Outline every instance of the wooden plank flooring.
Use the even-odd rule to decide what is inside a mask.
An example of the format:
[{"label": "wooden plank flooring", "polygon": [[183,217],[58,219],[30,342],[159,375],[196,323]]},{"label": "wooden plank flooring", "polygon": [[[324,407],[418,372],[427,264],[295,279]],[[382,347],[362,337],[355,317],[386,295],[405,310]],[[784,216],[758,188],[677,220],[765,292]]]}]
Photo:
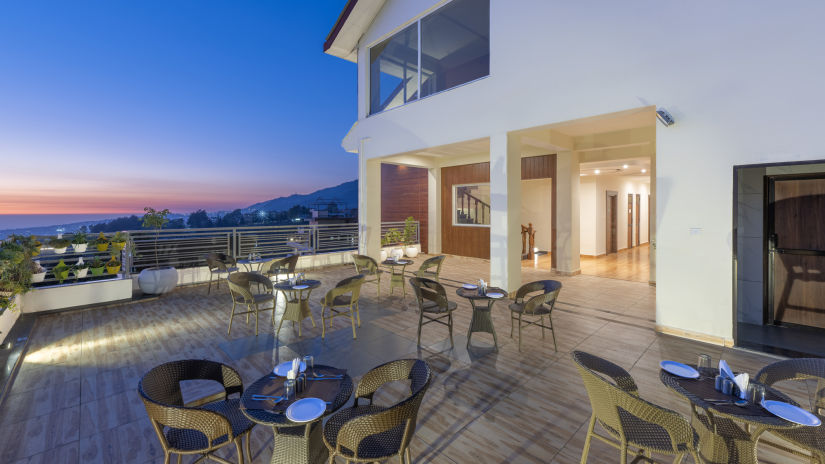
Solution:
[{"label": "wooden plank flooring", "polygon": [[[636,247],[621,250],[616,253],[595,257],[582,256],[580,260],[581,274],[607,278],[648,283],[650,271],[649,260],[649,247],[647,243]],[[551,257],[549,253],[541,256],[537,256],[532,260],[522,260],[522,267],[551,270]]]},{"label": "wooden plank flooring", "polygon": [[[423,402],[412,451],[417,463],[574,463],[579,461],[591,408],[569,353],[575,349],[590,351],[625,366],[634,375],[645,398],[687,414],[688,406],[666,390],[658,380],[658,362],[664,358],[693,363],[698,352],[710,353],[716,361],[722,354],[735,369],[753,373],[775,358],[659,335],[654,332],[655,288],[642,283],[583,275],[557,278],[544,269],[523,268],[523,281],[556,278],[564,283],[554,320],[560,351],[554,352],[551,337],[542,340],[537,329],[526,329],[523,354],[509,335],[509,315],[503,302],[493,308],[500,349],[494,352],[490,335],[475,334],[471,349],[464,348],[471,313],[467,301],[455,296],[454,289],[460,283],[488,277],[488,260],[449,256],[441,272],[451,299],[457,302],[455,348],[450,349],[445,327],[425,325],[421,348],[416,345],[417,316],[412,295],[387,297],[386,281],[379,301],[371,284],[362,291],[362,325],[354,342],[347,320],[339,318],[325,340],[320,339],[320,330],[304,322],[302,338],[290,327],[284,327],[278,340],[266,329],[256,338],[253,325],[236,319],[231,338],[226,335],[230,300],[225,286],[207,296],[205,286],[181,288],[160,299],[82,311],[42,316],[37,322],[24,360],[9,396],[0,407],[0,463],[162,463],[162,452],[135,389],[139,377],[152,366],[178,358],[207,358],[230,364],[240,371],[246,386],[271,369],[274,364],[301,354],[314,354],[319,362],[345,367],[356,379],[373,366],[394,359],[413,356],[428,360],[437,375]],[[354,272],[349,265],[308,273],[325,284],[313,293],[312,308],[317,321],[320,310],[317,300],[336,282]],[[272,437],[269,429],[255,427],[252,446],[254,463],[270,462]],[[619,455],[608,446],[594,442],[590,463],[617,463]],[[187,401],[214,392],[214,387],[194,382],[184,386]],[[763,462],[788,462],[788,458],[764,452]],[[378,401],[390,401],[395,392],[390,388]]]}]

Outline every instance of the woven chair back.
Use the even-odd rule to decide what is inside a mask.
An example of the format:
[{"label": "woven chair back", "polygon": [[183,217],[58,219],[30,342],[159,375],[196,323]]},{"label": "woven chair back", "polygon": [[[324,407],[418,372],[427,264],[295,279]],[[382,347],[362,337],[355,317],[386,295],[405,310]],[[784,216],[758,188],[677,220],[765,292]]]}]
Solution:
[{"label": "woven chair back", "polygon": [[440,272],[441,267],[446,257],[447,256],[442,255],[429,258],[422,263],[418,271],[423,271],[428,270],[436,266],[436,271],[428,271],[433,272],[438,275]]},{"label": "woven chair back", "polygon": [[363,274],[368,275],[375,274],[378,270],[378,265],[376,261],[372,258],[368,256],[364,255],[353,255],[353,261],[355,265],[356,270],[359,274]]},{"label": "woven chair back", "polygon": [[535,313],[537,309],[544,305],[552,310],[562,287],[561,282],[552,280],[543,280],[529,283],[522,286],[517,290],[515,301],[518,303],[524,303],[524,298],[533,293],[542,292],[529,298],[524,305],[524,314],[531,314]]},{"label": "woven chair back", "polygon": [[821,414],[825,414],[825,359],[817,358],[798,358],[779,361],[764,367],[758,372],[755,378],[756,381],[770,386],[782,381],[816,381],[817,384],[815,390],[811,392],[809,397],[811,409]]},{"label": "woven chair back", "polygon": [[264,286],[270,294],[273,290],[273,284],[269,278],[258,273],[246,272],[238,272],[229,275],[228,280],[231,295],[236,302],[241,302],[249,304],[254,303],[254,297],[251,288],[252,283]]},{"label": "woven chair back", "polygon": [[357,303],[360,296],[361,287],[365,280],[365,276],[360,274],[339,281],[334,288],[330,289],[325,296],[325,300],[331,304],[337,296],[344,295],[351,292],[352,295],[351,302],[353,304]]},{"label": "woven chair back", "polygon": [[419,277],[412,277],[409,281],[414,291],[419,308],[419,311],[423,311],[424,306],[427,301],[433,302],[437,304],[441,310],[448,311],[448,302],[445,288],[439,283],[430,279]]}]

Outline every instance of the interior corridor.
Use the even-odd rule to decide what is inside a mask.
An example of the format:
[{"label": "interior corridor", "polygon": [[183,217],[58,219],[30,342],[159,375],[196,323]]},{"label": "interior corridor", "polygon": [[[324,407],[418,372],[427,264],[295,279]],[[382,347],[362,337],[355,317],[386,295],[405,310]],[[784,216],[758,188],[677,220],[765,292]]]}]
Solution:
[{"label": "interior corridor", "polygon": [[[623,280],[641,282],[648,282],[650,269],[649,256],[649,244],[645,244],[606,255],[595,257],[581,256],[581,274]],[[522,261],[522,267],[530,267],[540,269],[551,269],[551,255],[547,253],[536,257],[532,260],[527,259]]]}]

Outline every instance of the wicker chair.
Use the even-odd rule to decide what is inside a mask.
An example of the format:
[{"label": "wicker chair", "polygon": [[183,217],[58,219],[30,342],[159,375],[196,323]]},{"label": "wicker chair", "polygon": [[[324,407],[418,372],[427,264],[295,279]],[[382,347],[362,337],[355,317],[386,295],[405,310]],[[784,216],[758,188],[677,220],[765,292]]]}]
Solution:
[{"label": "wicker chair", "polygon": [[205,256],[206,262],[210,272],[210,277],[207,294],[211,293],[211,286],[215,276],[218,275],[217,286],[219,289],[221,279],[224,274],[228,275],[239,270],[236,266],[235,268],[236,260],[223,253],[210,253]]},{"label": "wicker chair", "polygon": [[[418,277],[430,279],[439,282],[439,278],[441,267],[446,257],[447,256],[442,255],[429,258],[423,262],[419,268],[414,274]],[[435,268],[435,270],[431,269]]]},{"label": "wicker chair", "polygon": [[[269,278],[260,274],[251,272],[238,272],[229,275],[228,282],[233,302],[229,324],[228,335],[231,334],[232,322],[235,316],[247,314],[247,324],[249,320],[249,314],[254,314],[255,318],[255,334],[258,335],[258,320],[259,312],[264,311],[272,311],[272,324],[274,327],[274,316],[276,304],[275,295],[273,289],[273,285]],[[252,293],[252,284],[257,284],[259,291],[262,286],[266,292],[263,293]],[[239,304],[246,305],[247,311],[235,313],[236,308]],[[262,308],[262,306],[270,303],[272,304],[272,308]]]},{"label": "wicker chair", "polygon": [[[518,289],[515,296],[515,302],[508,305],[511,312],[511,339],[516,319],[518,323],[518,332],[519,352],[522,348],[522,327],[536,325],[542,328],[542,338],[545,338],[545,329],[549,329],[553,337],[554,350],[557,351],[556,339],[552,321],[552,311],[562,286],[561,282],[550,280],[543,280],[526,284]],[[522,321],[526,317],[539,317],[530,321]],[[544,320],[547,315],[549,326],[544,326]],[[527,299],[525,297],[538,292],[542,292]]]},{"label": "wicker chair", "polygon": [[377,293],[379,299],[380,297],[380,287],[381,275],[383,272],[378,266],[377,262],[372,258],[368,256],[355,254],[357,255],[353,255],[353,260],[357,273],[366,276],[364,283],[375,283],[377,286]]},{"label": "wicker chair", "polygon": [[271,278],[274,277],[276,282],[280,281],[280,276],[285,274],[288,280],[293,275],[295,275],[296,268],[299,257],[299,255],[295,254],[293,255],[289,255],[283,258],[272,261],[269,266],[268,270],[264,271],[264,275]]},{"label": "wicker chair", "polygon": [[[770,386],[782,381],[816,381],[816,389],[810,399],[810,405],[812,412],[825,422],[825,359],[815,358],[800,358],[775,362],[763,368],[756,374],[755,381]],[[772,433],[793,444],[797,449],[785,446],[781,444],[760,439],[760,444],[766,444],[801,457],[807,458],[820,464],[825,464],[825,426],[817,427],[803,427],[786,430],[777,430]],[[806,454],[799,449],[805,450],[810,454]]]},{"label": "wicker chair", "polygon": [[[439,283],[430,279],[419,277],[410,278],[410,283],[413,289],[418,303],[419,309],[418,344],[420,345],[421,332],[423,325],[434,322],[448,326],[451,347],[453,347],[453,324],[452,313],[457,307],[457,303],[448,301],[444,287]],[[447,318],[446,323],[443,319]]]},{"label": "wicker chair", "polygon": [[[360,325],[360,315],[358,303],[361,287],[364,282],[364,275],[358,275],[342,280],[321,299],[322,311],[321,310],[322,326],[322,338],[325,338],[326,322],[329,320],[330,329],[332,326],[332,318],[339,316],[347,316],[351,321],[353,335],[353,339],[357,339],[356,330],[356,316],[358,328]],[[329,308],[329,316],[325,311]]]},{"label": "wicker chair", "polygon": [[[582,378],[590,400],[592,413],[581,459],[582,464],[586,463],[591,441],[594,437],[619,449],[621,453],[620,462],[626,464],[628,447],[631,446],[639,449],[637,456],[643,456],[649,460],[651,451],[676,456],[674,462],[681,462],[685,455],[691,455],[696,463],[701,463],[698,449],[699,437],[686,418],[674,411],[660,407],[639,397],[637,385],[629,373],[617,365],[596,356],[580,351],[574,351],[572,355]],[[610,434],[609,438],[595,433],[594,428],[597,422]]]},{"label": "wicker chair", "polygon": [[[181,360],[163,364],[152,369],[142,377],[138,385],[138,391],[164,452],[164,464],[170,464],[171,453],[178,454],[178,464],[183,455],[203,455],[195,463],[210,459],[226,464],[231,462],[211,454],[216,450],[231,443],[235,444],[240,464],[245,462],[242,446],[243,439],[246,435],[246,457],[251,460],[250,437],[254,423],[247,419],[240,410],[240,397],[243,387],[240,375],[230,367],[217,362],[204,360]],[[220,383],[225,387],[220,399],[195,407],[183,403],[180,381],[197,379],[212,380]],[[238,397],[230,400],[229,396],[236,393]]]},{"label": "wicker chair", "polygon": [[[356,389],[354,406],[337,412],[325,423],[323,430],[324,442],[330,451],[330,462],[334,462],[335,456],[340,456],[348,462],[373,462],[398,457],[401,463],[412,463],[409,445],[415,432],[418,410],[432,378],[431,370],[425,361],[417,359],[404,359],[389,362],[373,369],[364,375]],[[409,379],[411,395],[392,406],[384,407],[373,404],[373,395],[385,383]],[[361,399],[366,401],[365,405],[359,404]]]}]

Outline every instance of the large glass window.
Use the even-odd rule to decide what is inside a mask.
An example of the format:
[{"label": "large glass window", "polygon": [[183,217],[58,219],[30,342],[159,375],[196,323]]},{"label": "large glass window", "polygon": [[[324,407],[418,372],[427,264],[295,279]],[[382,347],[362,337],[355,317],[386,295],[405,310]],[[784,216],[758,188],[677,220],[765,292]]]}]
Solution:
[{"label": "large glass window", "polygon": [[490,185],[486,183],[484,184],[455,185],[453,191],[453,198],[454,212],[453,225],[490,226]]},{"label": "large glass window", "polygon": [[371,114],[402,105],[423,96],[427,96],[485,76],[489,75],[489,0],[454,0],[370,49],[370,99],[369,106]]},{"label": "large glass window", "polygon": [[397,34],[370,49],[370,113],[374,113],[398,106],[417,98],[418,92],[418,24],[413,24]]}]

